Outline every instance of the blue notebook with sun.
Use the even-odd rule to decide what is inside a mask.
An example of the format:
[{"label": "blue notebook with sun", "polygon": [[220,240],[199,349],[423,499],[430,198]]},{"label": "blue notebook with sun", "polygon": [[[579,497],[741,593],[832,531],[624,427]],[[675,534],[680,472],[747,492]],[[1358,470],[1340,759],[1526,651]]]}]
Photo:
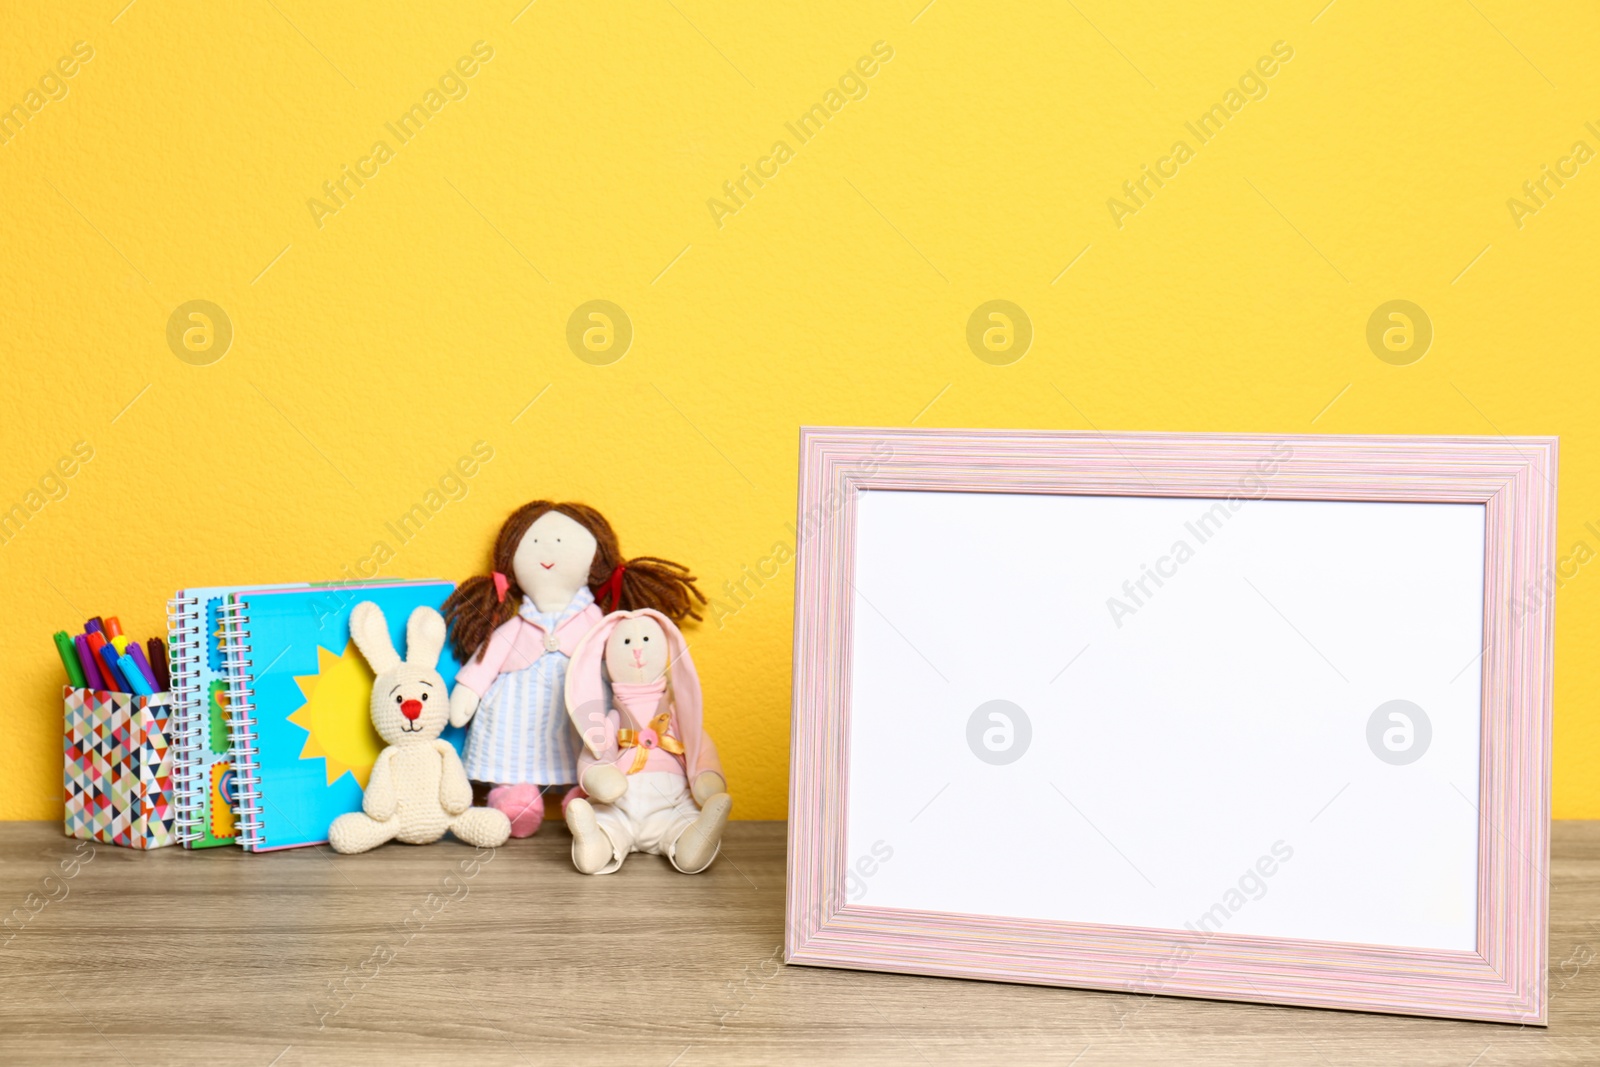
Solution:
[{"label": "blue notebook with sun", "polygon": [[[349,617],[356,604],[371,600],[382,609],[396,649],[404,655],[406,623],[416,606],[441,607],[455,586],[444,580],[331,585],[234,593],[222,609],[225,672],[227,676],[237,785],[238,842],[250,852],[326,843],[330,825],[338,815],[359,810],[369,773],[384,744],[369,721],[373,673],[349,635]],[[452,685],[459,665],[447,644],[437,666],[447,685]],[[443,735],[459,748],[465,731],[451,728]]]}]

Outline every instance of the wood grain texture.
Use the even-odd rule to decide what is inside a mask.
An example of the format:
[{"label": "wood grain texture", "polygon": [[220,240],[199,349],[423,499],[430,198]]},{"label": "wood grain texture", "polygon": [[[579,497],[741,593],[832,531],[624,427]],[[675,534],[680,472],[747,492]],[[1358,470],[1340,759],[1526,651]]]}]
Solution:
[{"label": "wood grain texture", "polygon": [[[734,823],[722,858],[702,877],[679,876],[657,857],[635,855],[618,875],[587,879],[571,869],[566,831],[558,826],[502,848],[467,875],[475,850],[451,840],[425,848],[392,845],[355,857],[313,848],[253,856],[236,849],[134,851],[65,839],[56,824],[0,822],[0,1041],[0,1063],[259,1064],[354,1063],[740,1065],[769,1063],[968,1064],[1369,1064],[1477,1065],[1600,1062],[1600,822],[1555,824],[1552,840],[1549,1028],[1544,1029],[782,966],[786,832],[782,823]],[[83,859],[69,878],[59,865],[81,847]],[[393,958],[361,970],[384,947]]]}]

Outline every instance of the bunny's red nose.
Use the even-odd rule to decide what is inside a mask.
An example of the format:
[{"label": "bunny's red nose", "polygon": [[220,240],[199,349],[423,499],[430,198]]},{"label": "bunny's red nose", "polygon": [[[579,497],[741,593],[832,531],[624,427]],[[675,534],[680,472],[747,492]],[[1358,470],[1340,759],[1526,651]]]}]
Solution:
[{"label": "bunny's red nose", "polygon": [[401,704],[400,709],[405,717],[409,720],[414,721],[418,719],[422,713],[423,705],[421,701],[416,699],[408,699]]}]

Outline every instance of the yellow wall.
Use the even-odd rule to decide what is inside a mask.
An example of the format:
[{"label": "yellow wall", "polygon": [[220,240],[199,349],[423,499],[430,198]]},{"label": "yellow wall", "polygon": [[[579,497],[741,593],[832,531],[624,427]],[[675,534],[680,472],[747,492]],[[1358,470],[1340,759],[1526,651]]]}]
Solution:
[{"label": "yellow wall", "polygon": [[[247,4],[106,0],[85,5],[6,5],[0,104],[20,103],[80,40],[93,52],[0,150],[4,228],[0,507],[20,503],[79,441],[94,454],[0,550],[0,818],[56,818],[60,810],[59,672],[48,635],[93,613],[118,613],[131,631],[154,632],[170,592],[185,584],[337,578],[389,542],[385,575],[461,577],[480,565],[503,513],[535,495],[583,499],[608,512],[629,550],[688,561],[714,592],[784,539],[793,514],[800,423],[1184,430],[1561,434],[1562,550],[1600,530],[1594,253],[1600,234],[1600,163],[1588,162],[1536,212],[1513,213],[1507,201],[1580,142],[1600,150],[1600,77],[1592,58],[1600,16],[1584,3],[1265,4],[1161,5],[883,2],[788,5],[647,0],[631,3]],[[782,817],[786,796],[792,569],[701,632],[694,647],[744,817]],[[1555,749],[1555,815],[1598,818],[1600,565],[1578,569],[1559,596]],[[1369,315],[1394,298],[1420,305],[1436,330],[1430,352],[1406,367],[1380,361],[1365,341]],[[591,298],[624,307],[636,331],[625,359],[597,367],[568,350],[567,317]],[[997,297],[1023,307],[1036,333],[1025,359],[996,367],[967,348],[968,315]],[[223,308],[236,334],[220,362],[191,366],[168,348],[167,321],[179,304],[200,298]],[[481,440],[495,456],[403,546],[386,530]],[[1207,144],[1186,129],[1282,40],[1294,53]],[[807,144],[786,129],[881,40],[893,53]],[[481,40],[494,51],[406,144],[386,129]],[[1194,154],[1132,214],[1107,203],[1181,139]],[[721,192],[749,164],[777,173],[738,206]],[[375,174],[340,207],[321,188],[362,162]]]}]

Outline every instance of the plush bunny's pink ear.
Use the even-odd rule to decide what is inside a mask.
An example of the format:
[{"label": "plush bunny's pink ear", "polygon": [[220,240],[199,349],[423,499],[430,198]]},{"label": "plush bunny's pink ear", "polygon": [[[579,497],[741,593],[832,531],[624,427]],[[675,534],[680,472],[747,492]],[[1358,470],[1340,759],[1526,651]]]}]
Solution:
[{"label": "plush bunny's pink ear", "polygon": [[605,736],[604,726],[607,709],[604,698],[603,662],[606,643],[615,627],[626,614],[618,612],[605,617],[580,640],[571,657],[565,680],[565,696],[568,716],[592,756],[600,757],[600,747]]},{"label": "plush bunny's pink ear", "polygon": [[680,739],[684,745],[686,771],[691,782],[700,773],[708,769],[720,771],[720,764],[714,746],[710,744],[703,727],[703,697],[697,671],[688,652],[686,640],[676,625],[664,615],[650,608],[634,614],[648,614],[659,623],[667,636],[670,658],[669,672],[672,696]]}]

